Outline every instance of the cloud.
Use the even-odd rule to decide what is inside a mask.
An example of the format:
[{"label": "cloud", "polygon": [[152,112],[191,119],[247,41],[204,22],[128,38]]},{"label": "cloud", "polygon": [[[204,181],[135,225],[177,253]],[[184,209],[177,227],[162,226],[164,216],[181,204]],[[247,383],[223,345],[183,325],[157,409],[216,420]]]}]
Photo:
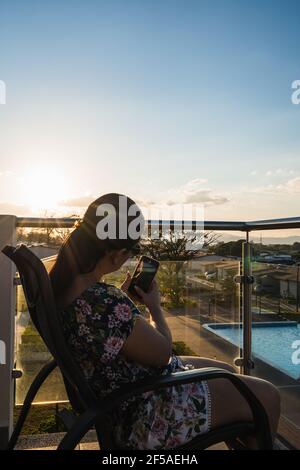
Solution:
[{"label": "cloud", "polygon": [[14,172],[10,170],[5,170],[7,171],[0,171],[0,177],[11,176],[15,174]]},{"label": "cloud", "polygon": [[278,168],[273,170],[269,170],[264,174],[267,176],[284,176],[291,175],[295,174],[295,170],[291,169],[282,168]]},{"label": "cloud", "polygon": [[288,181],[287,182],[285,186],[288,192],[297,193],[299,193],[300,191],[300,177],[296,177]]},{"label": "cloud", "polygon": [[21,216],[28,216],[32,215],[32,212],[29,206],[23,205],[13,204],[15,203],[2,202],[4,203],[0,203],[0,214]]},{"label": "cloud", "polygon": [[198,190],[194,192],[194,193],[186,195],[185,201],[183,202],[188,203],[200,203],[213,205],[216,204],[223,204],[227,202],[228,202],[228,198],[221,196],[212,194],[210,190]]},{"label": "cloud", "polygon": [[295,177],[281,184],[271,184],[264,186],[255,188],[250,192],[261,193],[265,193],[280,194],[284,193],[287,194],[291,194],[291,195],[300,193],[300,177]]},{"label": "cloud", "polygon": [[[84,196],[80,196],[76,198],[65,199],[60,201],[59,202],[59,206],[64,207],[70,207],[87,208],[87,206],[99,196],[86,195]],[[136,203],[136,204],[140,206],[141,207],[149,207],[156,204],[157,203],[153,200],[148,199],[150,200],[140,198],[136,198],[134,199]]]},{"label": "cloud", "polygon": [[207,180],[198,178],[192,180],[177,188],[172,188],[162,193],[159,202],[153,204],[156,205],[165,205],[170,206],[178,204],[201,204],[205,206],[223,204],[228,202],[228,198],[222,195],[214,194],[212,190],[207,187]]},{"label": "cloud", "polygon": [[75,198],[66,199],[59,201],[59,205],[65,207],[81,207],[79,208],[87,207],[92,201],[96,199],[97,198],[89,195],[87,196],[82,196]]},{"label": "cloud", "polygon": [[135,199],[136,204],[141,208],[149,208],[157,203],[153,200],[140,199],[136,198],[138,199]]},{"label": "cloud", "polygon": [[222,204],[228,201],[226,197],[214,194],[210,188],[205,187],[207,183],[207,180],[198,178],[190,181],[180,187],[175,191],[176,195],[175,202],[187,204],[202,204],[207,205]]},{"label": "cloud", "polygon": [[197,178],[188,182],[184,185],[182,187],[183,190],[186,191],[192,191],[198,188],[199,186],[207,183],[207,180],[205,179]]}]

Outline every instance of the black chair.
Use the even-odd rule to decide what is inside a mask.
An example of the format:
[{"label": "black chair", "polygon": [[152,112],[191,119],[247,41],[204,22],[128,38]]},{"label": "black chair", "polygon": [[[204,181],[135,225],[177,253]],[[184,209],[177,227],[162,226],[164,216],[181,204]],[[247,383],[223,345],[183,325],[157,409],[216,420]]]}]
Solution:
[{"label": "black chair", "polygon": [[225,370],[214,368],[205,368],[174,373],[164,376],[150,377],[127,385],[113,392],[103,399],[99,400],[92,389],[74,360],[64,337],[59,312],[56,306],[48,274],[41,260],[37,257],[24,244],[16,248],[7,246],[1,251],[15,263],[18,270],[32,321],[37,329],[54,359],[44,366],[38,374],[31,385],[26,397],[18,420],[8,445],[8,449],[13,449],[20,433],[34,397],[42,384],[55,367],[59,367],[62,374],[70,403],[76,414],[69,421],[68,430],[59,445],[58,450],[74,449],[90,428],[95,427],[101,450],[113,450],[117,448],[114,438],[111,417],[115,409],[124,401],[148,391],[154,391],[166,387],[198,381],[222,378],[231,382],[247,401],[253,414],[253,422],[237,422],[211,431],[192,440],[183,446],[177,447],[176,450],[203,449],[220,442],[226,442],[229,448],[244,448],[241,439],[246,436],[253,436],[256,440],[259,449],[272,449],[272,442],[268,418],[264,408],[258,399],[239,377]]}]

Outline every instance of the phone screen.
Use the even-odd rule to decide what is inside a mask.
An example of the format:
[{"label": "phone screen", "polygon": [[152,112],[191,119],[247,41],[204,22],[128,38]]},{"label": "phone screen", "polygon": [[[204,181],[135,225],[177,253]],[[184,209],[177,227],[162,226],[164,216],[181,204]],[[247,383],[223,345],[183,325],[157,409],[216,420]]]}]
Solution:
[{"label": "phone screen", "polygon": [[136,285],[146,292],[148,291],[155,276],[159,266],[159,262],[152,258],[146,256],[142,256],[139,261],[134,272],[131,283],[128,290],[133,294],[138,296],[134,288],[135,284]]}]

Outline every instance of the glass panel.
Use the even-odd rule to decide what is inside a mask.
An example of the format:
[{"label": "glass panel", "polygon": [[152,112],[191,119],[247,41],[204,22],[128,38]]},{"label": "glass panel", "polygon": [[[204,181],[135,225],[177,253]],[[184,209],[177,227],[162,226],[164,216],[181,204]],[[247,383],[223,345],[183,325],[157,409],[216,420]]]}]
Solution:
[{"label": "glass panel", "polygon": [[282,412],[279,430],[280,434],[295,447],[300,448],[300,331],[299,274],[300,266],[294,266],[257,262],[253,262],[253,273],[255,280],[253,287],[252,304],[253,321],[252,330],[252,346],[255,363],[254,375],[265,379],[277,386],[280,392],[282,401]]},{"label": "glass panel", "polygon": [[[22,287],[17,285],[17,303],[16,326],[16,344],[15,348],[16,356],[16,367],[24,372],[22,377],[16,380],[16,387],[15,404],[18,405],[22,404],[30,385],[39,371],[52,357],[48,351],[37,331],[31,322]],[[39,391],[33,403],[47,403],[66,401],[67,397],[62,377],[58,369],[55,369],[47,379]],[[121,270],[106,277],[104,281],[120,286],[126,276],[128,270],[132,272],[136,263],[136,260],[131,260],[123,266]],[[54,261],[54,256],[43,259],[45,266],[49,271]],[[38,246],[36,255],[42,255],[43,247]]]},{"label": "glass panel", "polygon": [[[225,361],[231,364],[238,355],[242,334],[238,327],[239,317],[239,289],[232,278],[239,273],[239,260],[226,256],[206,255],[189,261],[161,261],[158,276],[158,280],[165,317],[172,332],[173,339],[175,343],[175,352],[180,355],[195,355]],[[128,270],[132,273],[136,264],[136,260],[132,259],[119,271],[106,276],[105,281],[120,286]]]},{"label": "glass panel", "polygon": [[[240,256],[239,245],[235,245],[234,250],[223,251],[222,246],[212,252],[189,261],[172,262],[168,261],[162,262],[158,277],[166,319],[172,331],[177,354],[186,355],[192,354],[233,363],[234,358],[240,355],[239,350],[242,343],[242,331],[239,327],[240,317],[240,303],[239,288],[232,280],[239,271]],[[252,303],[253,325],[253,356],[255,360],[253,375],[269,380],[277,386],[280,391],[282,400],[282,413],[279,430],[281,435],[296,448],[300,448],[300,332],[299,328],[300,308],[300,267],[274,264],[256,261],[252,266],[255,282],[253,286]],[[16,338],[16,366],[24,371],[23,378],[16,380],[16,403],[21,404],[32,381],[42,366],[51,358],[30,321],[22,289],[19,285],[17,291]],[[35,402],[53,402],[67,400],[61,376],[56,370],[51,375],[39,392]],[[105,281],[120,286],[125,277],[127,269],[132,273],[137,261],[132,258],[120,271],[106,276]],[[36,247],[39,257],[48,256],[57,252],[59,247]],[[54,260],[48,258],[44,261],[48,269]]]},{"label": "glass panel", "polygon": [[[174,350],[181,355],[187,355],[194,354],[198,356],[225,361],[233,365],[234,358],[239,357],[240,332],[238,327],[239,317],[239,290],[233,279],[239,272],[239,261],[224,256],[220,257],[213,255],[205,255],[189,261],[171,262],[163,262],[158,276],[166,319],[172,332],[174,342],[180,342]],[[229,336],[229,331],[235,331],[233,341]]]},{"label": "glass panel", "polygon": [[[225,361],[233,364],[233,359],[239,355],[240,333],[238,327],[234,328],[234,339],[229,335],[234,323],[239,322],[239,295],[238,288],[232,279],[239,271],[239,260],[224,256],[207,255],[190,261],[171,262],[167,261],[162,262],[158,277],[162,298],[162,303],[167,321],[172,331],[173,338],[176,343],[176,353],[183,355],[196,355]],[[23,369],[23,378],[16,380],[16,403],[21,404],[32,381],[43,365],[52,358],[30,320],[22,288],[18,285],[17,290],[16,343],[16,352],[17,368]],[[60,373],[56,369],[41,388],[34,402],[48,402],[63,401],[67,399]],[[133,272],[137,259],[130,259],[119,271],[106,276],[104,280],[119,287],[126,276],[127,271]],[[43,260],[48,270],[53,261],[53,257]]]},{"label": "glass panel", "polygon": [[[16,394],[15,399],[16,405],[22,404],[29,387],[37,374],[44,365],[51,360],[52,357],[31,321],[29,315],[22,287],[18,285],[17,290],[17,304],[16,327],[16,364],[17,368],[23,371],[22,377],[16,380]],[[67,400],[61,375],[56,368],[47,379],[35,398],[34,403],[43,402],[54,402]]]}]

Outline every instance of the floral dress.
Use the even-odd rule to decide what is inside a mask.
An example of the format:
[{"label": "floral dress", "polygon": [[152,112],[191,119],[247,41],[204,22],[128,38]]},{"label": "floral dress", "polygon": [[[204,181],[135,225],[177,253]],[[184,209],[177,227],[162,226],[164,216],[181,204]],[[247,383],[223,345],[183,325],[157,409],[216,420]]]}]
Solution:
[{"label": "floral dress", "polygon": [[[64,332],[75,359],[94,391],[100,399],[125,384],[148,377],[193,368],[193,366],[184,366],[179,357],[172,355],[169,364],[163,367],[144,366],[126,359],[121,352],[122,347],[132,330],[136,320],[141,314],[135,305],[124,292],[114,286],[103,283],[96,283],[81,294],[62,314],[62,320]],[[211,410],[209,389],[206,381],[181,385],[145,393],[124,402],[115,413],[114,438],[119,447],[126,449],[170,449],[183,444],[200,434],[208,432],[211,426]]]}]

